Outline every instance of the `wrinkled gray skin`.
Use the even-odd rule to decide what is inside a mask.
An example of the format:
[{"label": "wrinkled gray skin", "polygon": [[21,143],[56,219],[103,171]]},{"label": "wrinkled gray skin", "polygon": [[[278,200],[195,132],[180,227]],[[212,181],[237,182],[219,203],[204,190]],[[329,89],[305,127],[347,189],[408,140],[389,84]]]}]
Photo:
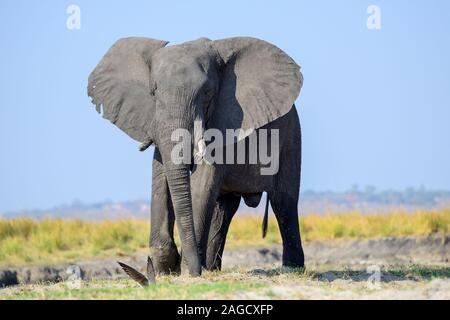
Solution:
[{"label": "wrinkled gray skin", "polygon": [[[299,93],[303,80],[298,65],[280,49],[264,41],[252,38],[237,37],[213,41],[204,38],[178,45],[166,46],[168,42],[144,38],[124,38],[115,43],[89,77],[88,92],[99,113],[103,107],[103,115],[135,140],[140,141],[142,151],[154,143],[150,246],[156,270],[160,273],[179,272],[181,260],[172,236],[175,220],[180,234],[183,260],[192,276],[199,276],[203,266],[209,269],[221,269],[221,259],[229,224],[239,205],[242,196],[249,206],[257,206],[264,191],[268,193],[270,202],[278,222],[283,242],[283,266],[303,267],[304,260],[299,231],[297,206],[299,190],[301,141],[299,119],[293,104]],[[174,129],[183,128],[193,133],[194,120],[202,122],[202,129],[216,128],[225,134],[226,129],[245,129],[276,128],[280,130],[280,169],[273,177],[260,175],[261,164],[220,165],[203,163],[199,165],[174,164],[171,159],[171,152],[176,142],[170,139]],[[192,140],[193,151],[204,136],[200,133]],[[241,137],[240,143],[245,143],[249,138]]]}]

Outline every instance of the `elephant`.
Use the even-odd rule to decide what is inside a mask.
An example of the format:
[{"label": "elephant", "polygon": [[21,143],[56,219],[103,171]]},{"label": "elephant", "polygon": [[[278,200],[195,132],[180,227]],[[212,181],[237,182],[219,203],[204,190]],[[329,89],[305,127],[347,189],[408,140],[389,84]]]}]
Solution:
[{"label": "elephant", "polygon": [[[179,272],[181,263],[186,266],[191,276],[200,276],[203,268],[220,270],[222,254],[229,225],[243,198],[247,205],[257,207],[264,191],[268,194],[263,225],[267,226],[267,213],[269,201],[278,222],[283,244],[283,266],[304,267],[304,258],[298,220],[298,205],[301,163],[301,133],[299,117],[294,103],[303,84],[303,77],[299,66],[281,49],[263,40],[249,37],[237,37],[215,40],[204,38],[169,46],[167,41],[136,37],[119,39],[107,52],[89,76],[88,93],[97,111],[132,138],[140,143],[141,152],[154,143],[155,147],[152,168],[152,185],[150,247],[156,271],[160,273]],[[260,159],[250,164],[251,151],[247,154],[243,163],[236,162],[237,154],[233,151],[243,147],[252,148],[253,137],[265,129],[272,138],[277,133],[279,141],[268,147],[269,151],[277,152],[279,159],[275,174],[261,175],[264,164]],[[206,143],[205,135],[211,128],[225,136],[229,130],[236,130],[240,134],[217,148],[232,159],[231,163],[210,163],[203,157],[206,150],[213,142]],[[192,163],[179,163],[173,159],[173,151],[181,138],[190,139],[191,151],[200,156],[200,161]],[[173,235],[175,221],[180,235],[182,259],[178,252]],[[255,153],[261,148],[263,139],[257,138]],[[180,129],[191,134],[191,138],[175,133]]]}]

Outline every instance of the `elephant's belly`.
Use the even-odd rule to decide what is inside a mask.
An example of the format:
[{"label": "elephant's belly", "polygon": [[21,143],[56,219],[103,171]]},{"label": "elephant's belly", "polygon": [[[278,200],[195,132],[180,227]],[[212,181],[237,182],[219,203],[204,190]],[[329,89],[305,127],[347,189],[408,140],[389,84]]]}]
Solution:
[{"label": "elephant's belly", "polygon": [[260,174],[260,166],[256,165],[234,165],[232,169],[226,171],[224,182],[221,188],[221,192],[225,193],[232,192],[245,194],[246,193],[258,193],[267,191],[272,187],[273,176],[265,176]]}]

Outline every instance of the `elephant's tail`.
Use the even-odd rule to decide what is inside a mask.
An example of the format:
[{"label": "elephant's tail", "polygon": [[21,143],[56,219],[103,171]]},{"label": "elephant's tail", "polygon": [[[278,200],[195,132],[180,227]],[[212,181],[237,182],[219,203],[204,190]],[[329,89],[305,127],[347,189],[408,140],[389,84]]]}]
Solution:
[{"label": "elephant's tail", "polygon": [[264,215],[262,226],[262,236],[264,239],[267,233],[268,225],[268,212],[269,200],[269,196],[267,193],[266,202],[266,203]]}]

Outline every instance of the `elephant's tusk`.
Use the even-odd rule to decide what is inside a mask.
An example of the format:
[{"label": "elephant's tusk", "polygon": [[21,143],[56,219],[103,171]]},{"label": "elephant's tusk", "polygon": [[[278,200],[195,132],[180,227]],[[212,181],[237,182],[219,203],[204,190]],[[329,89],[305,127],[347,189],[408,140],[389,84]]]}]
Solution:
[{"label": "elephant's tusk", "polygon": [[139,151],[143,152],[144,151],[150,147],[153,143],[153,141],[151,140],[147,140],[140,144],[139,149]]},{"label": "elephant's tusk", "polygon": [[198,143],[198,151],[199,149],[198,153],[200,153],[203,157],[206,151],[206,144],[204,140],[205,139],[200,139],[200,141]]},{"label": "elephant's tusk", "polygon": [[198,151],[195,154],[195,159],[197,163],[200,163],[204,161],[205,163],[210,164],[204,157],[206,153],[206,144],[204,140],[205,139],[200,139],[197,145],[197,147]]},{"label": "elephant's tusk", "polygon": [[197,148],[198,150],[195,154],[195,156],[199,159],[203,159],[205,154],[206,154],[206,144],[204,140],[202,139],[200,139],[197,145]]}]

